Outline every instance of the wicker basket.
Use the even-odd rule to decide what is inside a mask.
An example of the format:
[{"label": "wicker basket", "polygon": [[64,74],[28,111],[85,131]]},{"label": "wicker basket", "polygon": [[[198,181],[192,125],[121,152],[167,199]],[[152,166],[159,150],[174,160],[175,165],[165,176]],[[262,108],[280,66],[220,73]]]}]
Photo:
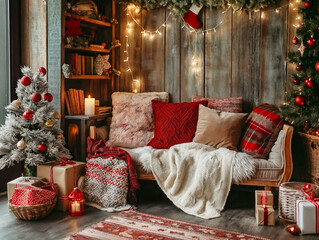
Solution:
[{"label": "wicker basket", "polygon": [[34,220],[42,218],[50,214],[50,213],[53,209],[55,206],[57,201],[57,197],[54,198],[54,199],[45,203],[31,206],[22,206],[12,205],[10,200],[9,206],[10,210],[14,213],[17,218],[25,220]]},{"label": "wicker basket", "polygon": [[[291,222],[296,222],[296,201],[305,199],[305,197],[302,192],[301,190],[304,186],[305,183],[301,182],[289,182],[285,183],[282,183],[279,188],[279,217],[283,219],[284,220]],[[316,186],[312,185],[316,195],[318,195],[317,192],[318,194],[319,187],[315,185]]]},{"label": "wicker basket", "polygon": [[299,132],[299,134],[302,138],[306,153],[307,167],[308,171],[309,181],[310,181],[316,184],[319,184],[319,137]]}]

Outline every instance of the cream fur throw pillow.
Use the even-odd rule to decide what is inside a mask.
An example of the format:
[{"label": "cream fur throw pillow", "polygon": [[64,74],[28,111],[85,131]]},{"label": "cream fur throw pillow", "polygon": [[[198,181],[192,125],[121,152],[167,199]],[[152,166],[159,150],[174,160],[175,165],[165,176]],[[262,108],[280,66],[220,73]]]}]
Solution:
[{"label": "cream fur throw pillow", "polygon": [[152,104],[152,100],[154,99],[168,102],[169,98],[169,94],[165,92],[137,93],[117,92],[112,94],[113,113],[110,129],[109,140],[107,143],[108,146],[125,147],[129,148],[142,147],[147,145],[154,135],[154,125]]},{"label": "cream fur throw pillow", "polygon": [[237,147],[241,134],[241,132],[248,114],[240,113],[220,112],[214,109],[211,109],[202,105],[199,105],[199,113],[197,127],[195,135],[193,142],[201,143],[212,146],[216,148],[220,148],[222,147],[237,151]]}]

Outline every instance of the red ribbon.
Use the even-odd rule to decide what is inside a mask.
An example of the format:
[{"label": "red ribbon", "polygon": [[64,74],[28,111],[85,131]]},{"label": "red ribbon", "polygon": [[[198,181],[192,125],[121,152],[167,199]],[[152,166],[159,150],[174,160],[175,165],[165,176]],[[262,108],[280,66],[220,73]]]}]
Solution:
[{"label": "red ribbon", "polygon": [[268,210],[267,206],[264,206],[264,225],[267,226],[268,224]]},{"label": "red ribbon", "polygon": [[[316,233],[319,233],[319,223],[318,219],[319,215],[319,204],[317,202],[319,199],[317,198],[316,200],[314,192],[311,185],[306,183],[303,188],[302,191],[307,201],[311,202],[315,207],[315,214],[316,229]],[[299,210],[299,203],[298,205],[298,212]]]},{"label": "red ribbon", "polygon": [[263,190],[261,196],[261,205],[267,205],[267,195],[266,191]]}]

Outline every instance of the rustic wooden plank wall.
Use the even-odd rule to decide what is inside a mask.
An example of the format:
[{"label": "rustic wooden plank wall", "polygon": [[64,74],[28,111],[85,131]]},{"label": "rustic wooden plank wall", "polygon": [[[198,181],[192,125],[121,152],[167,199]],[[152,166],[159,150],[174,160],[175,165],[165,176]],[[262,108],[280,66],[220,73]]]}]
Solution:
[{"label": "rustic wooden plank wall", "polygon": [[[129,53],[133,79],[141,79],[141,91],[166,91],[170,93],[170,101],[175,102],[191,101],[192,95],[221,98],[242,96],[244,100],[244,111],[248,112],[255,106],[264,102],[279,105],[283,102],[287,79],[287,70],[286,61],[291,33],[290,21],[295,12],[290,9],[287,0],[283,0],[276,5],[265,9],[261,12],[247,13],[232,13],[231,9],[225,12],[225,9],[205,8],[201,11],[198,17],[203,24],[203,29],[209,29],[215,27],[222,19],[223,23],[215,30],[204,34],[200,33],[189,32],[178,19],[169,18],[165,28],[161,29],[162,35],[151,40],[147,37],[143,37],[141,33],[142,29],[135,24],[131,33],[127,33],[130,41]],[[147,30],[154,30],[162,24],[169,14],[170,10],[162,8],[148,11],[142,11],[137,14],[133,13],[139,23]],[[127,65],[121,61],[122,74],[120,80],[120,91],[131,91],[132,76],[126,71]],[[127,18],[132,22],[123,10],[120,17],[120,39],[123,44],[125,40]],[[194,67],[191,62],[194,55],[198,61]],[[123,60],[123,49],[121,49],[121,60]],[[279,7],[279,14],[275,11]]]}]

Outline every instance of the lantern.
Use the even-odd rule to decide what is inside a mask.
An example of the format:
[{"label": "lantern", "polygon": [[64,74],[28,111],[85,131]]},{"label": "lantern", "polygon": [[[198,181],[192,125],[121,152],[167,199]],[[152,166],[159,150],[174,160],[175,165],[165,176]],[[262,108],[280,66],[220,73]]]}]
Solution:
[{"label": "lantern", "polygon": [[83,215],[84,213],[84,195],[76,186],[73,191],[68,195],[69,203],[69,214],[72,216],[76,216]]}]

